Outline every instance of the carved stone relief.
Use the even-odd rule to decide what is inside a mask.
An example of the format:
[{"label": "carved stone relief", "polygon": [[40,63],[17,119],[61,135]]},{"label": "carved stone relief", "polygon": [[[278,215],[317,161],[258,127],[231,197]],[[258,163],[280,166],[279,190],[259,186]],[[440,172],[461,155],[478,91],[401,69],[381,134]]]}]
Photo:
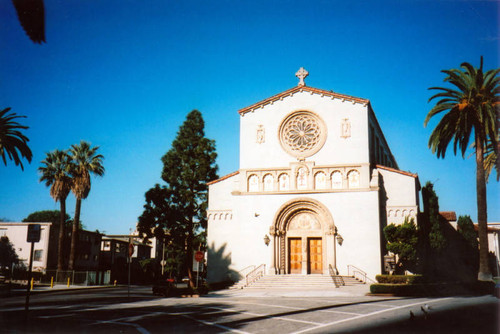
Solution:
[{"label": "carved stone relief", "polygon": [[265,130],[263,125],[258,125],[257,131],[256,134],[256,142],[259,144],[261,144],[265,142]]},{"label": "carved stone relief", "polygon": [[291,230],[320,230],[321,228],[321,224],[312,214],[305,212],[297,214],[291,221],[290,221],[288,229]]},{"label": "carved stone relief", "polygon": [[343,138],[347,138],[351,136],[351,124],[349,120],[350,119],[344,118],[341,124],[341,137]]}]

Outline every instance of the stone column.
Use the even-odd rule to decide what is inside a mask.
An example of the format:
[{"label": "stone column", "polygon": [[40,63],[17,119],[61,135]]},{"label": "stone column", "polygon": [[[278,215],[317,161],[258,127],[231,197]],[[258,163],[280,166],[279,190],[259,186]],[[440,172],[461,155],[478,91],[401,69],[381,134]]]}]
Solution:
[{"label": "stone column", "polygon": [[269,233],[271,237],[270,245],[271,253],[270,267],[267,274],[274,275],[276,274],[276,263],[275,265],[276,259],[276,235],[275,230],[273,226],[271,226],[269,232]]},{"label": "stone column", "polygon": [[336,261],[336,248],[334,235],[335,233],[335,227],[331,224],[325,234],[326,248],[327,266],[328,267],[324,268],[324,273],[329,274],[329,266],[330,264],[335,271]]},{"label": "stone column", "polygon": [[286,244],[285,246],[286,240],[285,235],[285,231],[282,230],[278,231],[278,232],[280,244],[279,247],[279,273],[282,274],[286,274]]}]

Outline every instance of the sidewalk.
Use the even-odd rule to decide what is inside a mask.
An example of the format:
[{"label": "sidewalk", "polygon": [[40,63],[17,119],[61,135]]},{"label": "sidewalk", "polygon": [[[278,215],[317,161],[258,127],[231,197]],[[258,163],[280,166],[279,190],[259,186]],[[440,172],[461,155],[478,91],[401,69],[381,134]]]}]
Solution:
[{"label": "sidewalk", "polygon": [[203,297],[281,297],[336,297],[343,296],[341,297],[358,296],[366,296],[370,291],[370,284],[363,284],[365,285],[343,286],[338,288],[326,289],[316,289],[312,288],[304,289],[288,289],[284,288],[270,289],[256,289],[252,288],[234,289],[228,289],[209,292],[209,293]]},{"label": "sidewalk", "polygon": [[[30,292],[30,294],[34,294],[48,292],[64,291],[79,290],[107,288],[112,288],[116,286],[110,285],[100,285],[90,286],[70,285],[68,288],[67,284],[55,284],[51,289],[50,285],[35,285],[33,289]],[[1,297],[17,296],[26,294],[26,285],[18,285],[16,284],[9,292],[8,288],[2,291]]]}]

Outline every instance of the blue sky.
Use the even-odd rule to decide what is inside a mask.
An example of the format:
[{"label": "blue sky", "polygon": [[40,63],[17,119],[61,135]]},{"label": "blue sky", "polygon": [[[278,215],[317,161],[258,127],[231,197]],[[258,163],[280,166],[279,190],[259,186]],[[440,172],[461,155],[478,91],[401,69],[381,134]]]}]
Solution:
[{"label": "blue sky", "polygon": [[[424,129],[423,121],[431,106],[427,101],[432,94],[427,88],[444,85],[441,70],[458,67],[464,60],[478,66],[480,55],[484,56],[486,69],[499,67],[498,1],[216,1],[87,1],[45,0],[47,44],[35,45],[23,33],[10,0],[0,2],[0,108],[11,107],[14,112],[28,117],[21,121],[30,127],[26,132],[35,158],[23,171],[11,162],[0,166],[0,217],[18,222],[36,210],[59,209],[39,177],[37,170],[46,153],[57,148],[65,149],[83,139],[99,146],[105,160],[106,176],[93,179],[91,193],[82,205],[82,220],[88,229],[116,233],[127,233],[142,212],[145,192],[161,179],[161,157],[168,149],[187,113],[193,109],[201,110],[206,122],[206,136],[216,140],[220,176],[238,170],[239,109],[295,86],[298,81],[294,74],[302,65],[311,73],[306,81],[309,86],[369,99],[390,146],[402,170],[418,173],[422,184],[433,181],[439,198],[441,211],[454,210],[460,215],[468,214],[476,220],[475,158],[455,157],[451,148],[444,159],[437,159],[427,147],[428,138],[437,120]],[[494,175],[488,185],[488,221],[500,221],[499,186]],[[74,198],[70,195],[67,202],[68,214],[74,216]]]}]

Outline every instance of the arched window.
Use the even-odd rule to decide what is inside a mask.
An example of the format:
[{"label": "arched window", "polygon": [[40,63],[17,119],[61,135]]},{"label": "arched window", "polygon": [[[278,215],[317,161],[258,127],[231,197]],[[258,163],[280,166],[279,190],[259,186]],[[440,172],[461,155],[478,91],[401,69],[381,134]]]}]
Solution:
[{"label": "arched window", "polygon": [[339,171],[334,171],[332,174],[331,179],[332,177],[332,188],[335,189],[341,189],[342,187],[342,173]]},{"label": "arched window", "polygon": [[254,174],[248,178],[248,191],[251,192],[257,192],[259,191],[258,180],[258,176]]},{"label": "arched window", "polygon": [[264,183],[264,191],[273,191],[274,179],[272,175],[270,174],[266,174],[264,177],[263,181]]},{"label": "arched window", "polygon": [[356,170],[351,170],[348,174],[348,180],[349,188],[359,188],[360,183],[359,176],[359,172]]},{"label": "arched window", "polygon": [[315,174],[315,189],[326,189],[326,176],[324,172],[319,172]]},{"label": "arched window", "polygon": [[278,180],[278,186],[280,191],[285,191],[289,190],[289,178],[288,174],[284,173],[282,174],[280,174]]},{"label": "arched window", "polygon": [[300,167],[297,172],[296,186],[298,190],[303,190],[307,189],[308,185],[307,184],[307,172],[305,168],[304,167]]}]

